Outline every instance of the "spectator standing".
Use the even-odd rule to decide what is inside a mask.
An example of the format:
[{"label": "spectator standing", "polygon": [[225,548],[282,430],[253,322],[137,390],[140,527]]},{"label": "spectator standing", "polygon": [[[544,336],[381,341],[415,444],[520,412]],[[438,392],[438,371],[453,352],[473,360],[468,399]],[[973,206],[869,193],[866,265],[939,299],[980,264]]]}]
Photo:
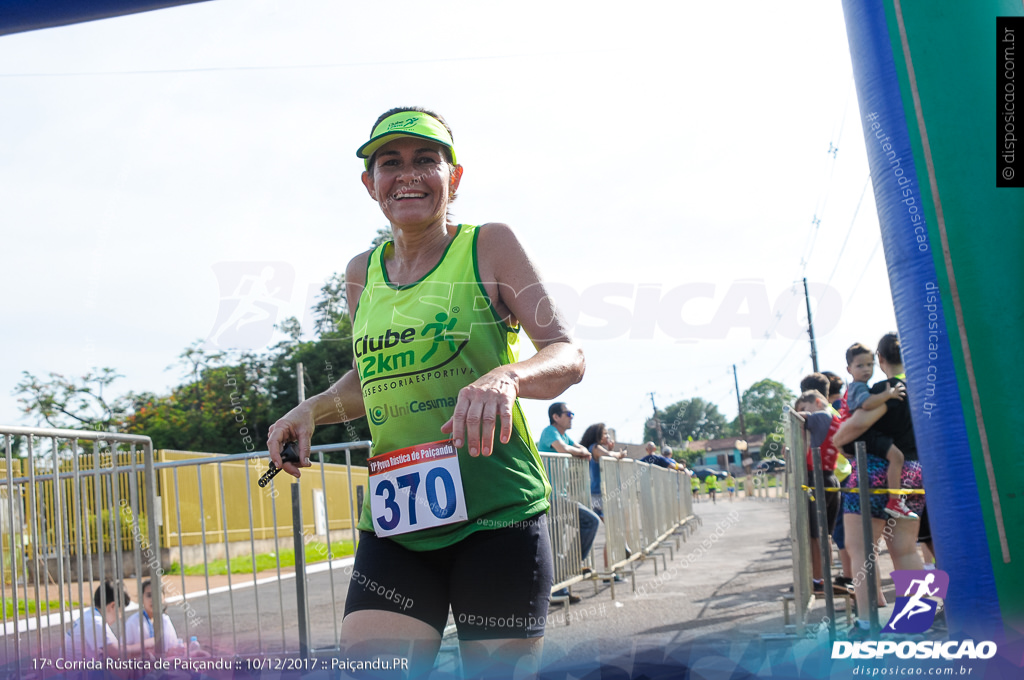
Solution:
[{"label": "spectator standing", "polygon": [[[596,423],[587,428],[581,438],[580,445],[590,452],[592,458],[590,464],[592,501],[594,510],[603,520],[603,507],[601,487],[600,458],[606,458],[620,460],[626,455],[625,449],[618,451],[614,450],[615,445],[604,423]],[[614,576],[615,581],[620,582],[624,579],[617,572]],[[632,552],[627,544],[626,549],[627,556]],[[607,565],[607,555],[604,561]]]},{"label": "spectator standing", "polygon": [[[805,420],[805,428],[809,437],[809,443],[806,459],[808,478],[813,480],[813,468],[812,449],[819,448],[825,488],[838,488],[838,481],[834,472],[839,448],[833,443],[833,437],[841,422],[837,414],[829,405],[824,394],[814,390],[809,390],[802,393],[795,403],[795,408]],[[818,516],[815,499],[809,502],[810,536],[813,586],[814,593],[824,593],[823,568],[820,551]],[[826,491],[824,500],[826,519],[826,536],[831,535],[838,517],[841,500],[839,491]],[[837,582],[834,586],[835,591],[844,594],[848,592],[847,588]],[[828,384],[826,378],[825,383],[826,390]],[[826,554],[832,554],[830,548]]]},{"label": "spectator standing", "polygon": [[[843,520],[843,505],[840,500],[838,517],[832,535],[832,539],[839,551],[843,574],[834,581],[844,586],[852,586],[852,566],[850,556],[845,546],[845,524]],[[845,385],[844,379],[829,370],[821,373],[829,380],[828,403],[841,415],[843,389]],[[842,452],[837,452],[835,475],[841,486],[851,471],[851,467],[849,462]]]},{"label": "spectator standing", "polygon": [[818,392],[823,396],[829,393],[830,389],[830,385],[829,378],[822,373],[815,372],[807,375],[800,381],[800,389],[801,395],[806,392],[812,390]]},{"label": "spectator standing", "polygon": [[836,411],[840,411],[842,395],[845,384],[844,380],[839,376],[833,372],[823,370],[822,375],[826,377],[829,381],[828,396],[828,401]]},{"label": "spectator standing", "polygon": [[[906,399],[893,399],[872,410],[857,409],[844,421],[834,436],[834,442],[841,446],[851,446],[857,441],[867,441],[877,436],[889,437],[905,457],[900,488],[923,489],[922,467],[918,459],[910,409]],[[884,534],[896,570],[921,570],[924,563],[916,549],[921,522],[917,520],[892,521],[892,531]],[[872,393],[885,393],[898,384],[906,385],[898,336],[890,332],[879,341],[877,352],[879,366],[888,379],[873,386]],[[865,556],[859,494],[844,494],[844,503],[847,544],[854,565],[864,564]],[[886,483],[888,461],[868,446],[868,471],[859,470],[855,459],[851,459],[853,470],[847,481],[850,486],[857,486],[861,479],[871,487],[880,487]],[[863,638],[870,629],[870,623],[861,617],[867,614],[866,584],[857,574],[854,579],[858,609],[858,621],[850,636]],[[877,542],[889,517],[885,510],[884,496],[873,495],[870,505],[873,542]],[[919,515],[925,508],[924,495],[912,495],[906,502],[910,510]]]},{"label": "spectator standing", "polygon": [[[891,400],[902,400],[905,395],[905,385],[897,383],[880,393],[872,394],[867,382],[872,377],[874,370],[874,357],[871,350],[858,342],[848,348],[846,355],[849,371],[853,379],[843,399],[843,407],[840,412],[846,418],[859,409],[871,411]],[[899,489],[904,465],[904,455],[890,440],[876,437],[866,444],[885,451],[884,456],[888,460],[887,475],[888,489]],[[919,519],[918,515],[910,511],[901,495],[893,495],[888,498],[885,508],[886,513],[898,519]]]},{"label": "spectator standing", "polygon": [[[575,414],[568,408],[565,402],[555,402],[548,407],[549,425],[542,431],[538,445],[538,452],[557,452],[590,461],[591,475],[593,475],[594,461],[590,452],[584,447],[574,442],[567,432],[572,426],[572,420]],[[586,560],[592,548],[600,523],[600,514],[577,502],[580,531],[582,560]],[[580,603],[580,598],[569,593],[568,588],[555,592],[554,597],[568,597],[571,604]],[[600,498],[600,482],[598,478],[598,498]],[[592,476],[591,483],[591,494],[594,487]]]},{"label": "spectator standing", "polygon": [[674,470],[677,466],[672,458],[672,449],[668,446],[663,447],[661,454],[657,453],[657,446],[652,442],[647,442],[645,446],[646,455],[640,459],[643,462],[665,468]]},{"label": "spectator standing", "polygon": [[604,457],[619,460],[625,456],[625,450],[614,451],[615,444],[612,440],[604,423],[597,423],[588,427],[581,438],[580,445],[591,455],[590,466],[592,507],[598,516],[603,518],[603,508],[601,486],[600,459]]}]

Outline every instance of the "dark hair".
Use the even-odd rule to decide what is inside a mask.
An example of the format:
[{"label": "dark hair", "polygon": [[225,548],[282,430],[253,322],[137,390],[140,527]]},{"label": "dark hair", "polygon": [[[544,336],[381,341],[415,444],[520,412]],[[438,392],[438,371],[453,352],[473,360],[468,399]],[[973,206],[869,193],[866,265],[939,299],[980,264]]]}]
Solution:
[{"label": "dark hair", "polygon": [[848,366],[852,365],[854,358],[862,354],[872,354],[871,350],[862,344],[860,343],[855,343],[849,347],[846,352],[846,358]]},{"label": "dark hair", "polygon": [[580,440],[579,445],[589,450],[594,444],[600,443],[603,437],[603,433],[606,431],[606,427],[604,423],[595,423],[588,427],[585,431]]},{"label": "dark hair", "polygon": [[548,410],[549,420],[549,424],[554,424],[554,416],[559,415],[565,410],[567,406],[565,402],[555,402],[550,405]]},{"label": "dark hair", "polygon": [[815,390],[823,394],[829,392],[829,379],[821,373],[811,373],[803,378],[800,383],[800,388],[801,392],[805,392],[809,390]]},{"label": "dark hair", "polygon": [[[417,112],[425,114],[435,119],[442,124],[454,142],[454,136],[449,125],[441,115],[423,107],[412,106],[408,107],[395,107],[380,115],[373,125],[370,132],[371,138],[374,131],[381,122],[392,115],[405,112]],[[454,166],[451,151],[447,148],[443,146],[443,155],[450,166]],[[367,167],[372,169],[376,154],[376,150],[367,160]],[[452,192],[449,197],[449,202],[453,202],[456,198],[456,193]]]},{"label": "dark hair", "polygon": [[902,364],[900,342],[898,336],[895,332],[889,332],[880,339],[877,349],[879,356],[885,360],[889,365]]},{"label": "dark hair", "polygon": [[834,373],[829,371],[823,371],[822,373],[829,381],[829,389],[828,396],[836,395],[838,396],[842,391],[844,385],[844,381],[841,377]]},{"label": "dark hair", "polygon": [[801,394],[794,403],[794,407],[798,406],[803,403],[811,403],[816,401],[819,399],[827,404],[827,400],[823,394],[817,390],[810,389],[802,392]]},{"label": "dark hair", "polygon": [[[94,593],[93,603],[97,610],[102,610],[104,606],[117,601],[114,584],[106,580],[102,585],[97,587]],[[117,584],[116,590],[121,593],[122,599],[122,606],[126,607],[130,604],[131,599],[127,592],[121,587],[121,584]]]}]

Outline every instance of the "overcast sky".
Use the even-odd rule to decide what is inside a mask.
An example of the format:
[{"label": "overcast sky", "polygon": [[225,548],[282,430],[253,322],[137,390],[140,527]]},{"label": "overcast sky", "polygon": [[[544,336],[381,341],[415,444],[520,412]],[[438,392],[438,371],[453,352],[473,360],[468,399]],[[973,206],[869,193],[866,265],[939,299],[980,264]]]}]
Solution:
[{"label": "overcast sky", "polygon": [[[463,223],[505,222],[514,227],[553,287],[587,352],[587,377],[562,397],[577,414],[573,435],[599,420],[618,430],[620,441],[638,442],[654,396],[659,408],[696,395],[715,402],[730,419],[737,413],[731,366],[737,364],[741,391],[768,376],[793,388],[811,367],[801,278],[810,282],[820,367],[845,374],[844,349],[856,340],[871,345],[895,325],[840,4],[817,0],[601,4],[432,2],[388,4],[317,1],[220,0],[172,9],[0,38],[0,218],[2,226],[3,360],[0,364],[0,424],[26,424],[12,393],[23,371],[77,375],[104,365],[123,373],[118,390],[166,391],[184,377],[169,367],[186,345],[203,338],[212,347],[263,348],[279,340],[271,325],[293,315],[312,333],[308,306],[324,281],[368,245],[385,220],[358,181],[363,166],[354,154],[381,111],[412,103],[439,110],[453,127],[459,162],[466,167],[454,218]],[[536,437],[546,422],[546,401],[523,403]]]}]

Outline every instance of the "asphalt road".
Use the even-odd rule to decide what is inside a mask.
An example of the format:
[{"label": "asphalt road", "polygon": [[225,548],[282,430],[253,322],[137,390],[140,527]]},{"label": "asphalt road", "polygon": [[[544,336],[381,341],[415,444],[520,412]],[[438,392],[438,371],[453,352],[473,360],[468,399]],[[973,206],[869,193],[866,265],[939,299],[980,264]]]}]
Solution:
[{"label": "asphalt road", "polygon": [[[635,564],[635,592],[628,572],[626,583],[616,584],[614,599],[608,583],[583,582],[573,588],[583,601],[568,608],[553,607],[549,615],[544,645],[543,666],[580,676],[599,665],[634,666],[650,656],[671,656],[672,650],[703,649],[700,662],[740,658],[750,648],[762,654],[761,633],[783,633],[781,598],[792,578],[788,512],[784,501],[760,499],[698,503],[694,508],[701,520],[692,533],[681,532],[671,544],[673,551],[664,546],[657,555]],[[299,646],[294,578],[235,591],[232,599],[226,592],[197,600],[192,604],[204,621],[197,634],[217,654],[295,651]],[[348,574],[344,567],[335,570],[333,594],[328,571],[309,576],[310,636],[313,649],[334,647],[344,606]],[[443,678],[457,668],[457,640],[452,630],[444,639],[436,674]],[[600,556],[603,537],[599,535],[595,549]]]}]

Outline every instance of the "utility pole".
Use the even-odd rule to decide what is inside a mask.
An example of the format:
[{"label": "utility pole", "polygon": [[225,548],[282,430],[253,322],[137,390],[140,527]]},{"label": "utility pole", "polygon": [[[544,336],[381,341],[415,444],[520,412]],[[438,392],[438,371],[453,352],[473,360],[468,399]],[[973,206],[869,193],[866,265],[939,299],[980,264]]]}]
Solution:
[{"label": "utility pole", "polygon": [[810,341],[812,365],[815,373],[819,372],[813,324],[808,291],[807,280],[804,276],[803,283],[805,294],[805,301],[808,319],[808,329]]},{"label": "utility pole", "polygon": [[651,399],[654,415],[653,417],[657,434],[659,451],[660,452],[664,445],[663,437],[660,422],[658,418],[657,409],[654,400],[654,392],[648,394]]},{"label": "utility pole", "polygon": [[737,400],[738,410],[738,415],[742,438],[746,440],[747,436],[746,432],[740,392],[738,386],[738,380],[737,376],[736,365],[733,363],[734,382]]}]

